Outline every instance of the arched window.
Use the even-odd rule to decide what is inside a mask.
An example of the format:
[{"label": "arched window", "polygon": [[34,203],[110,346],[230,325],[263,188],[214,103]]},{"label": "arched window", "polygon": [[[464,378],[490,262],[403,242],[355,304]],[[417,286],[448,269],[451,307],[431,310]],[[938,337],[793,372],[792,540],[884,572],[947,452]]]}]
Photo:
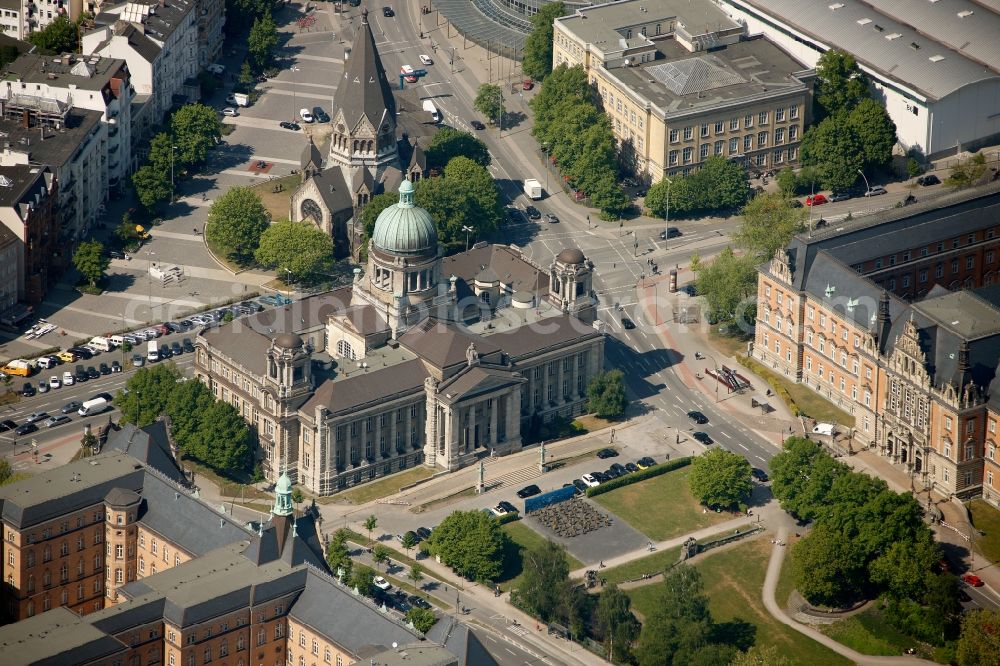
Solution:
[{"label": "arched window", "polygon": [[356,358],[355,354],[351,345],[347,340],[340,340],[337,344],[337,350],[338,356],[351,360],[355,360]]}]

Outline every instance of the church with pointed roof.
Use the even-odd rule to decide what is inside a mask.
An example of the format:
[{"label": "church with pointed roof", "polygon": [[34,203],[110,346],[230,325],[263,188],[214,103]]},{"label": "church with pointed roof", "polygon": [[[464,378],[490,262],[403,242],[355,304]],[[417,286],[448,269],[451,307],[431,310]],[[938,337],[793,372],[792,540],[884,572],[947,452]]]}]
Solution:
[{"label": "church with pointed roof", "polygon": [[309,221],[332,237],[336,256],[357,255],[364,231],[356,221],[361,210],[375,194],[396,190],[403,180],[417,181],[426,175],[427,165],[421,148],[407,139],[397,138],[397,103],[378,52],[367,13],[364,9],[351,49],[346,52],[344,72],[336,86],[330,123],[332,132],[326,146],[317,146],[311,137],[300,158],[301,183],[291,197],[290,220]]}]

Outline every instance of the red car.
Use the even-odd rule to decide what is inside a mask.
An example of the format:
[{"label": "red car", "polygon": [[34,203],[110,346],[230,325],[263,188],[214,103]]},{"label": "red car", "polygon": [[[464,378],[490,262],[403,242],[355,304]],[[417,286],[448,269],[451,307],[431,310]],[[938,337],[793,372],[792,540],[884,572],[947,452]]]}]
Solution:
[{"label": "red car", "polygon": [[973,587],[979,587],[983,586],[983,581],[977,576],[973,574],[964,574],[960,577],[962,581]]},{"label": "red car", "polygon": [[811,206],[822,205],[828,203],[827,198],[822,194],[815,194],[817,195],[807,197],[805,202],[806,206]]}]

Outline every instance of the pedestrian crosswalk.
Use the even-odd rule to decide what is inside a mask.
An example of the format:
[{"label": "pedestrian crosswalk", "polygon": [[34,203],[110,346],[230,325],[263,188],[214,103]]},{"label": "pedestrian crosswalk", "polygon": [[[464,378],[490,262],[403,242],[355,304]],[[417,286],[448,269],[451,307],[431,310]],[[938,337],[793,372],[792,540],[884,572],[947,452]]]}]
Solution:
[{"label": "pedestrian crosswalk", "polygon": [[508,632],[509,631],[517,636],[524,636],[530,632],[521,625],[507,625]]}]

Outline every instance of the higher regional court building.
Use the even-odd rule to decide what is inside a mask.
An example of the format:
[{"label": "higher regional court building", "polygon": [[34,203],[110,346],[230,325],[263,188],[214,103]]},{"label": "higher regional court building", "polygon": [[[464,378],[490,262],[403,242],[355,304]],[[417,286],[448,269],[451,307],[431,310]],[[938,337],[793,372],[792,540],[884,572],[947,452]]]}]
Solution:
[{"label": "higher regional court building", "polygon": [[311,492],[323,495],[419,464],[446,470],[458,469],[485,455],[510,453],[521,449],[522,433],[556,417],[572,417],[586,411],[588,382],[602,369],[604,336],[595,322],[596,302],[592,288],[592,265],[577,248],[563,249],[546,268],[532,264],[514,247],[480,244],[465,252],[445,258],[430,214],[413,204],[413,185],[405,179],[400,186],[400,202],[382,211],[374,228],[366,269],[355,269],[354,284],[203,331],[197,339],[195,374],[217,397],[235,406],[259,434],[259,457],[268,480],[275,481],[283,471]]}]

